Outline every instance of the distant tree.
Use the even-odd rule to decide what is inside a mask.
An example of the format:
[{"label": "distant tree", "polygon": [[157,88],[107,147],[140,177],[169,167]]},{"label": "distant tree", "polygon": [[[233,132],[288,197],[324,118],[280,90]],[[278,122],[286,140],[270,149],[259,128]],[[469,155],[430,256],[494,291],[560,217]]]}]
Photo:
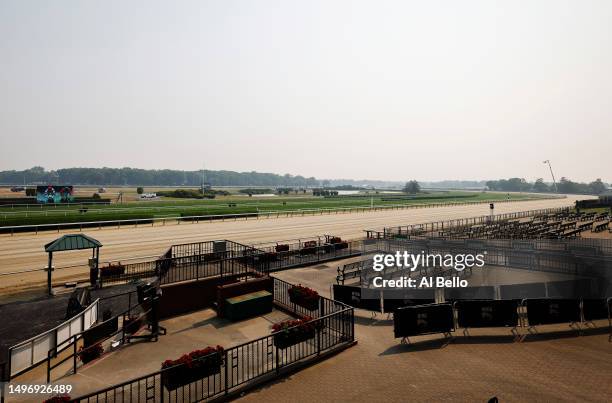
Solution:
[{"label": "distant tree", "polygon": [[580,184],[576,183],[565,177],[562,177],[559,182],[558,185],[558,191],[561,193],[568,193],[572,194],[581,193]]},{"label": "distant tree", "polygon": [[419,183],[415,180],[410,180],[412,181],[407,182],[405,186],[404,187],[404,192],[411,194],[415,194],[420,192],[420,187]]},{"label": "distant tree", "polygon": [[325,187],[329,187],[330,185],[330,181],[328,180],[323,180],[321,183],[322,186]]},{"label": "distant tree", "polygon": [[590,189],[593,194],[598,195],[603,193],[606,192],[607,188],[606,184],[604,184],[600,178],[599,178],[589,184]]},{"label": "distant tree", "polygon": [[137,187],[137,194],[141,195],[145,192],[144,191],[143,187]]},{"label": "distant tree", "polygon": [[548,185],[544,182],[543,178],[538,178],[534,184],[533,186],[533,190],[536,192],[540,192],[542,193],[551,191]]}]

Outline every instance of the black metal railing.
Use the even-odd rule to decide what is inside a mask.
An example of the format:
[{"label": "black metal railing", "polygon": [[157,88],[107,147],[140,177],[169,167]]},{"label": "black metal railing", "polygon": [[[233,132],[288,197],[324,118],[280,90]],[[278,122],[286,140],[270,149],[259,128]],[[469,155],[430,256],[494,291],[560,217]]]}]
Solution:
[{"label": "black metal railing", "polygon": [[[184,385],[168,387],[169,372],[174,368],[163,369],[74,399],[75,402],[116,402],[120,401],[139,402],[193,402],[211,399],[239,391],[246,387],[278,376],[297,365],[312,362],[324,353],[342,349],[352,344],[354,340],[354,311],[351,307],[321,296],[318,309],[306,313],[314,319],[310,323],[313,330],[312,334],[289,345],[280,343],[274,333],[224,350],[222,363],[219,367],[198,379]],[[274,301],[280,308],[291,311],[298,316],[305,316],[303,311],[299,310],[289,300],[288,290],[292,285],[274,277]]]},{"label": "black metal railing", "polygon": [[126,264],[116,264],[114,270],[101,269],[99,279],[101,286],[129,283],[145,278],[158,277],[161,284],[169,284],[183,281],[198,280],[218,276],[245,274],[253,270],[266,273],[333,260],[360,255],[364,249],[364,241],[358,240],[332,244],[321,241],[315,244],[304,244],[289,245],[289,250],[278,252],[272,246],[262,249],[246,246],[229,241],[222,241],[232,246],[225,251],[210,252],[213,242],[204,242],[202,249],[207,253],[192,255],[186,253],[200,251],[199,244],[191,244],[179,245],[178,256],[170,258],[165,257],[150,261]]},{"label": "black metal railing", "polygon": [[290,249],[286,251],[276,251],[275,247],[268,247],[264,248],[264,252],[257,255],[254,263],[256,270],[266,273],[319,263],[360,255],[363,253],[363,241],[361,240],[334,243],[336,244],[320,242],[313,246],[306,246],[302,243],[300,248],[298,245],[287,245]]},{"label": "black metal railing", "polygon": [[[46,365],[47,384],[51,381],[52,371],[67,362],[71,363],[72,374],[76,374],[81,362],[79,358],[88,349],[96,348],[94,346],[84,346],[83,339],[85,334],[94,330],[93,327],[73,335],[60,345],[49,350],[47,354]],[[134,298],[135,305],[130,304],[127,309],[118,314],[98,323],[95,327],[102,327],[113,322],[118,325],[119,319],[123,320],[121,326],[104,337],[97,340],[95,344],[104,344],[105,351],[110,350],[112,342],[119,341],[122,345],[127,341],[127,336],[138,330],[135,326],[125,326],[127,318],[133,318],[136,314],[137,322],[143,325],[147,323],[147,319],[152,309],[146,309],[141,305],[137,303],[137,299]],[[132,302],[132,292],[126,293]]]}]

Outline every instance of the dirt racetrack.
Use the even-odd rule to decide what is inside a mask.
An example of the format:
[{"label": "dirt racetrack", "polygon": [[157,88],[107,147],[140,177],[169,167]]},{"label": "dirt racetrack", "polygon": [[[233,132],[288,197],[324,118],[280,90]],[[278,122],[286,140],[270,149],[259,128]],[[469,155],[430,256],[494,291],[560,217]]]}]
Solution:
[{"label": "dirt racetrack", "polygon": [[[83,232],[102,242],[101,261],[122,260],[134,257],[160,255],[172,244],[221,239],[227,239],[249,244],[270,241],[296,239],[325,234],[332,234],[348,239],[363,238],[365,229],[375,229],[390,226],[478,216],[489,214],[489,203],[474,205],[392,210],[362,213],[335,214],[316,216],[232,221],[194,224],[185,221],[179,225],[173,224],[150,226],[94,229]],[[47,256],[43,245],[58,238],[62,233],[52,231],[36,234],[0,235],[0,273],[44,268]],[[86,266],[90,251],[61,252],[53,256],[55,268],[77,265],[79,267],[57,270],[53,273],[54,281],[86,276],[87,270]],[[563,199],[555,199],[498,203],[495,209],[496,214],[556,207],[573,206],[576,199],[589,198],[584,196],[569,196]],[[43,284],[46,280],[46,274],[43,270],[15,275],[0,275],[0,294],[12,293],[21,289]]]}]

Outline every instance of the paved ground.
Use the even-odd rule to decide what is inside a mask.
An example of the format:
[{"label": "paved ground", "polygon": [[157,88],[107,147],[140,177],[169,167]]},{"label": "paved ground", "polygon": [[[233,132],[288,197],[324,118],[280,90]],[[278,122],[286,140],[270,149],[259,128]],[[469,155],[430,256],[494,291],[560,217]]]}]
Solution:
[{"label": "paved ground", "polygon": [[[136,228],[105,228],[85,232],[105,244],[101,251],[101,260],[123,260],[137,256],[158,256],[173,244],[219,239],[228,239],[245,243],[252,243],[290,239],[325,234],[334,234],[348,239],[362,237],[365,229],[485,215],[489,214],[489,206],[485,203],[468,206],[392,210],[363,213],[337,214],[318,216],[206,223],[157,226],[143,226]],[[37,234],[0,235],[0,273],[31,269],[39,269],[45,266],[47,257],[42,246],[60,236],[55,231]],[[76,268],[54,271],[54,279],[67,279],[87,273],[86,263],[91,251],[79,252],[67,252],[56,254],[54,262],[56,267],[80,265]],[[586,196],[570,196],[565,199],[558,199],[501,203],[496,204],[496,213],[503,213],[564,206],[573,206],[576,199],[582,199]],[[38,272],[0,277],[0,294],[44,283],[46,272]]]},{"label": "paved ground", "polygon": [[[218,318],[212,309],[206,309],[193,313],[179,316],[160,322],[167,330],[167,335],[161,336],[157,342],[136,342],[125,346],[79,369],[76,375],[62,376],[62,373],[72,373],[70,365],[65,365],[52,372],[52,381],[58,384],[70,384],[74,388],[71,396],[75,397],[159,370],[162,362],[167,359],[175,359],[188,352],[210,346],[220,345],[227,348],[270,334],[272,324],[278,323],[291,317],[276,309],[266,315],[234,323],[228,320]],[[44,368],[40,368],[12,381],[16,383],[44,383]],[[13,399],[8,402],[22,402],[37,401],[31,398]]]},{"label": "paved ground", "polygon": [[[0,362],[4,361],[2,346],[10,346],[40,334],[59,325],[69,319],[66,315],[71,291],[66,293],[52,297],[43,297],[28,301],[19,301],[0,305],[0,317],[2,321],[0,328]],[[91,302],[100,299],[100,314],[109,308],[115,316],[128,309],[130,301],[132,305],[136,304],[135,286],[128,284],[91,291]],[[133,292],[132,300],[129,300],[127,293]]]},{"label": "paved ground", "polygon": [[[249,402],[307,402],[320,401],[349,402],[376,401],[395,402],[416,401],[485,402],[494,395],[504,402],[540,402],[563,401],[607,402],[612,393],[612,344],[608,342],[607,321],[597,321],[597,328],[579,336],[565,324],[539,327],[540,335],[530,336],[522,343],[513,342],[509,329],[472,329],[468,338],[456,331],[454,340],[449,343],[437,335],[414,337],[411,345],[400,345],[399,340],[393,338],[392,321],[382,314],[372,319],[368,311],[357,310],[355,331],[358,344],[326,360],[273,383],[262,386],[244,395],[241,400]],[[57,383],[74,383],[78,394],[156,370],[163,360],[203,346],[220,344],[231,346],[269,333],[271,324],[284,319],[286,315],[277,311],[263,317],[236,323],[218,319],[210,309],[181,316],[163,322],[170,332],[156,343],[140,343],[128,346],[81,369],[78,374],[59,379],[59,373],[54,375]],[[335,281],[336,267],[356,258],[276,273],[283,280],[313,287],[323,295],[330,296],[330,285]],[[32,373],[30,381],[43,374]]]},{"label": "paved ground", "polygon": [[[612,394],[612,344],[608,342],[606,321],[597,322],[600,329],[579,337],[565,325],[540,326],[541,335],[528,337],[523,343],[514,343],[508,329],[476,329],[471,331],[471,337],[457,337],[448,345],[437,335],[412,338],[413,345],[400,345],[399,340],[393,338],[392,321],[381,315],[372,320],[366,311],[357,310],[356,333],[358,345],[289,377],[251,392],[241,399],[246,402],[308,402],[319,401],[352,402],[372,401],[399,402],[411,401],[418,402],[446,401],[459,402],[486,402],[491,396],[497,396],[501,402],[543,402],[562,401],[607,402]],[[327,269],[320,267],[291,270],[276,274],[287,281],[298,281],[317,289],[324,295],[329,295],[329,285],[340,262],[336,262]]]}]

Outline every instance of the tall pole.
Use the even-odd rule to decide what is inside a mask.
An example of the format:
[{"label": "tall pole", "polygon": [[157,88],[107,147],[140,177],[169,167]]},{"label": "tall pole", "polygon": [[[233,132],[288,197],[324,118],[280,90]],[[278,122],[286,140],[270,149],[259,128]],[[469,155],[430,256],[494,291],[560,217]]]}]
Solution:
[{"label": "tall pole", "polygon": [[49,252],[48,255],[47,276],[47,287],[48,295],[53,295],[52,290],[52,272],[53,268],[52,263],[52,258],[53,252]]},{"label": "tall pole", "polygon": [[546,164],[548,164],[550,170],[554,185],[555,191],[557,194],[558,192],[558,190],[556,182],[552,168],[550,161],[551,160],[547,160],[543,162]]}]

